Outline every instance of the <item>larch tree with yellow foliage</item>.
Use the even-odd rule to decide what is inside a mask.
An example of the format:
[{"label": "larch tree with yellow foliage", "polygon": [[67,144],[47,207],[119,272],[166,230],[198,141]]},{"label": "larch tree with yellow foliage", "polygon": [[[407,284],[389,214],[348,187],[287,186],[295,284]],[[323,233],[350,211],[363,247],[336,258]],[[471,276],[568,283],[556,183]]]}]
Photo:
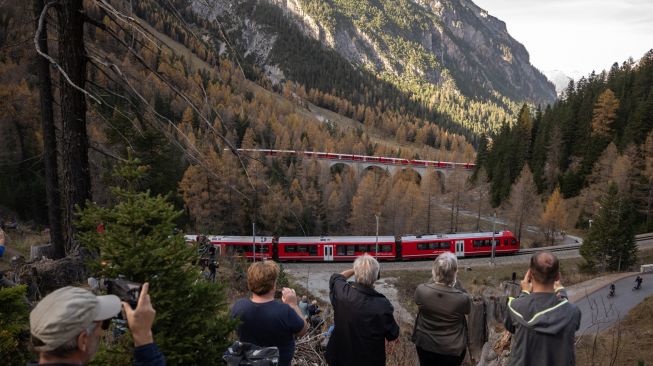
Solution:
[{"label": "larch tree with yellow foliage", "polygon": [[547,201],[546,206],[540,221],[540,226],[545,238],[545,242],[549,245],[553,245],[555,241],[556,233],[563,231],[567,220],[567,215],[562,198],[559,187],[557,187]]}]

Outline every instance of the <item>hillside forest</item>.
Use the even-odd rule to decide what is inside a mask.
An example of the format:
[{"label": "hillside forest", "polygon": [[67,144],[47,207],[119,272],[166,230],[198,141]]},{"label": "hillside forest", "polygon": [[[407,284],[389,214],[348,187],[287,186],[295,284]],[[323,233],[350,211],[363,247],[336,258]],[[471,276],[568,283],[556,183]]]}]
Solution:
[{"label": "hillside forest", "polygon": [[636,62],[631,59],[620,64],[615,63],[609,70],[591,74],[569,84],[562,98],[552,105],[534,110],[522,109],[514,126],[505,125],[498,133],[485,137],[478,146],[477,169],[485,171],[490,182],[490,196],[493,207],[502,204],[513,195],[516,186],[523,180],[538,197],[554,197],[559,194],[564,200],[565,227],[587,229],[591,220],[598,215],[602,199],[608,195],[611,183],[615,184],[619,195],[633,207],[633,223],[639,233],[653,230],[651,219],[653,204],[653,49]]},{"label": "hillside forest", "polygon": [[[567,229],[588,226],[599,198],[608,191],[608,182],[616,181],[621,192],[630,191],[643,229],[650,223],[650,164],[651,96],[651,54],[646,54],[638,64],[629,61],[570,85],[564,98],[549,107],[524,106],[495,133],[489,132],[478,139],[478,155],[468,137],[442,128],[436,116],[402,108],[390,94],[363,95],[348,99],[337,91],[329,92],[291,80],[276,84],[238,57],[221,56],[174,13],[153,1],[138,2],[134,9],[119,1],[110,9],[98,2],[86,1],[83,7],[95,26],[85,26],[84,37],[88,54],[87,87],[93,96],[88,104],[87,123],[93,201],[101,204],[112,201],[110,168],[130,151],[150,168],[141,188],[169,196],[184,213],[177,224],[188,232],[249,235],[254,221],[260,234],[289,235],[374,234],[376,213],[380,216],[379,234],[394,234],[486,230],[492,227],[488,217],[497,212],[501,227],[513,230],[520,236],[527,225],[539,225],[544,235],[540,243]],[[38,94],[32,69],[34,24],[30,21],[33,9],[21,2],[7,1],[2,15],[0,74],[2,111],[0,161],[0,203],[19,217],[47,223]],[[239,147],[321,151],[464,162],[478,161],[478,169],[472,178],[459,171],[446,176],[432,172],[420,176],[409,170],[393,176],[382,170],[358,171],[342,164],[329,168],[314,161],[297,158],[268,159],[262,156],[234,154],[232,150]],[[146,15],[150,24],[135,26],[115,16],[112,10]],[[55,95],[60,76],[53,72]]]}]

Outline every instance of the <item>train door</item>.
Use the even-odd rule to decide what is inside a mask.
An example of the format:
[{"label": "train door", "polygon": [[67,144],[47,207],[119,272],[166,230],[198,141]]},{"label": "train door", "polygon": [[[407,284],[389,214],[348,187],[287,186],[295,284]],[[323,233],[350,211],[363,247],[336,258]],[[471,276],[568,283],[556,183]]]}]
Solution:
[{"label": "train door", "polygon": [[458,257],[464,257],[464,240],[459,240],[455,241],[455,255]]},{"label": "train door", "polygon": [[395,257],[397,261],[402,261],[402,241],[400,236],[396,236],[395,239],[395,243],[396,257]]},{"label": "train door", "polygon": [[272,242],[272,259],[276,261],[280,260],[279,259],[279,253],[278,244],[279,238],[277,237],[273,237]]},{"label": "train door", "polygon": [[333,245],[324,245],[323,247],[323,251],[324,261],[333,261]]}]

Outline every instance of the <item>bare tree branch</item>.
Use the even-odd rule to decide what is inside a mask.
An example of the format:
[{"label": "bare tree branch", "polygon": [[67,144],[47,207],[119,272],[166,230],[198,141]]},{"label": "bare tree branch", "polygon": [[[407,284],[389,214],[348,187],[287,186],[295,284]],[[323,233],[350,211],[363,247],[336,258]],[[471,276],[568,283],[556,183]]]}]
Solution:
[{"label": "bare tree branch", "polygon": [[35,33],[34,42],[35,48],[38,54],[47,59],[61,74],[65,79],[69,85],[70,85],[75,89],[86,95],[100,105],[102,104],[99,99],[94,96],[85,90],[74,83],[60,65],[51,57],[42,51],[39,44],[39,40],[41,33],[43,30],[43,25],[49,9],[57,5],[57,1],[51,1],[46,4],[43,9],[40,16],[37,30]]}]

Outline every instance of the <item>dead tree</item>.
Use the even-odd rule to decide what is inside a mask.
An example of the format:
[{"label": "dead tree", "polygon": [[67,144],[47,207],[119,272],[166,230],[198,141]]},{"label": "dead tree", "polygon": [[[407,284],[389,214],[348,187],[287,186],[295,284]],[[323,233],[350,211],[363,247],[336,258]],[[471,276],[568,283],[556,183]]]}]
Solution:
[{"label": "dead tree", "polygon": [[84,207],[86,200],[91,199],[91,186],[88,157],[88,140],[86,126],[86,106],[85,95],[82,91],[86,80],[86,58],[84,44],[84,16],[82,0],[60,0],[58,9],[59,37],[59,55],[61,68],[68,76],[70,83],[60,77],[62,129],[62,187],[64,195],[64,224],[67,250],[71,250],[74,245],[74,219],[76,206]]},{"label": "dead tree", "polygon": [[[45,58],[38,56],[35,61],[39,81],[41,121],[43,132],[45,181],[50,231],[50,241],[54,248],[54,258],[61,258],[65,256],[64,240],[61,222],[61,203],[59,187],[57,155],[56,133],[54,121],[52,86],[51,76],[48,62]],[[47,19],[44,17],[42,28],[37,41],[42,51],[48,54],[47,29]],[[39,20],[45,4],[43,0],[33,0],[33,4],[36,22],[35,29],[39,29]]]}]

